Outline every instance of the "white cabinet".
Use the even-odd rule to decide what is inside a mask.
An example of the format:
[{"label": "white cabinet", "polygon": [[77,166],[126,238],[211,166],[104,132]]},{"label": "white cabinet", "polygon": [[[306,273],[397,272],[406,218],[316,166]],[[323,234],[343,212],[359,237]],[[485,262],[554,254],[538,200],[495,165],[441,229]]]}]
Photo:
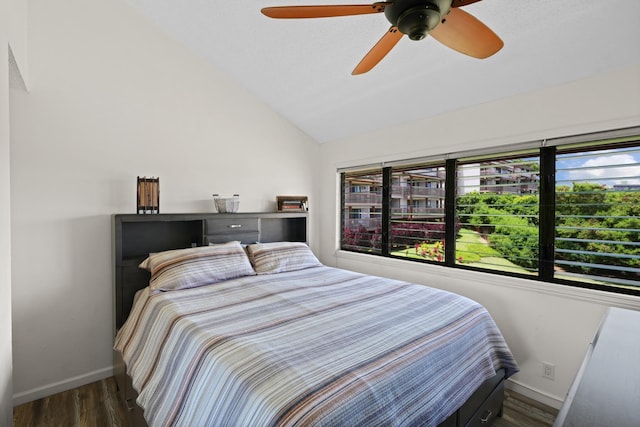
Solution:
[{"label": "white cabinet", "polygon": [[640,427],[640,311],[610,308],[604,317],[600,327],[588,349],[587,353],[555,422],[553,427]]}]

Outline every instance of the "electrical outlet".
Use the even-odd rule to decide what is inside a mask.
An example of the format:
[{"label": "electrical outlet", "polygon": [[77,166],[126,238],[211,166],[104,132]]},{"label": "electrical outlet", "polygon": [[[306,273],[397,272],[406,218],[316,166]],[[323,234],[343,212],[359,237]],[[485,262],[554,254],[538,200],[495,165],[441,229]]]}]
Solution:
[{"label": "electrical outlet", "polygon": [[542,373],[542,377],[547,379],[554,380],[555,376],[555,365],[552,364],[547,362],[542,362],[542,369],[543,367]]}]

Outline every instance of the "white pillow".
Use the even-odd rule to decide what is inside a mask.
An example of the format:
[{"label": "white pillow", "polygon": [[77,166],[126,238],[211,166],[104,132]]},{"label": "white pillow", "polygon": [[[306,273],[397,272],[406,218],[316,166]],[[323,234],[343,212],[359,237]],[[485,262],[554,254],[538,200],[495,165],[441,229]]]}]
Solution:
[{"label": "white pillow", "polygon": [[257,274],[268,274],[299,270],[322,265],[310,249],[305,243],[297,242],[275,242],[271,243],[261,243],[249,245],[247,251],[252,264]]},{"label": "white pillow", "polygon": [[152,254],[138,266],[151,272],[150,288],[154,291],[163,291],[185,289],[211,284],[234,278],[256,274],[252,267],[246,253],[238,241],[216,245],[166,251]]}]

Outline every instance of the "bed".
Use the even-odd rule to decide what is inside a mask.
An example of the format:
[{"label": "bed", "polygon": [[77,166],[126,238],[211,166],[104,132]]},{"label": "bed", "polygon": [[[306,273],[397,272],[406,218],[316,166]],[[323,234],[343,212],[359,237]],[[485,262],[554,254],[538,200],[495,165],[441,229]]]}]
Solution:
[{"label": "bed", "polygon": [[142,426],[356,426],[391,425],[455,426],[488,424],[501,411],[503,380],[517,372],[516,364],[500,332],[486,310],[476,302],[454,294],[425,286],[323,266],[303,242],[278,241],[242,246],[239,240],[225,243],[154,252],[139,263],[140,271],[147,271],[148,285],[139,290],[126,321],[118,328],[114,347],[125,368],[137,404],[132,409]]}]

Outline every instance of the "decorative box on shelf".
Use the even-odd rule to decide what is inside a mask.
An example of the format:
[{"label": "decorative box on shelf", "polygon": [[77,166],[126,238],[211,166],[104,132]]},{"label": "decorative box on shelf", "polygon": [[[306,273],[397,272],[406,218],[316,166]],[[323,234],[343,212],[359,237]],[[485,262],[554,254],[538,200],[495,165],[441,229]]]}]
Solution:
[{"label": "decorative box on shelf", "polygon": [[218,213],[234,213],[238,211],[239,205],[239,194],[235,194],[231,197],[222,197],[218,194],[213,194],[214,202],[216,209]]},{"label": "decorative box on shelf", "polygon": [[304,212],[308,211],[308,196],[276,196],[276,206],[278,212]]},{"label": "decorative box on shelf", "polygon": [[137,176],[137,195],[136,214],[159,214],[159,177],[143,177]]}]

